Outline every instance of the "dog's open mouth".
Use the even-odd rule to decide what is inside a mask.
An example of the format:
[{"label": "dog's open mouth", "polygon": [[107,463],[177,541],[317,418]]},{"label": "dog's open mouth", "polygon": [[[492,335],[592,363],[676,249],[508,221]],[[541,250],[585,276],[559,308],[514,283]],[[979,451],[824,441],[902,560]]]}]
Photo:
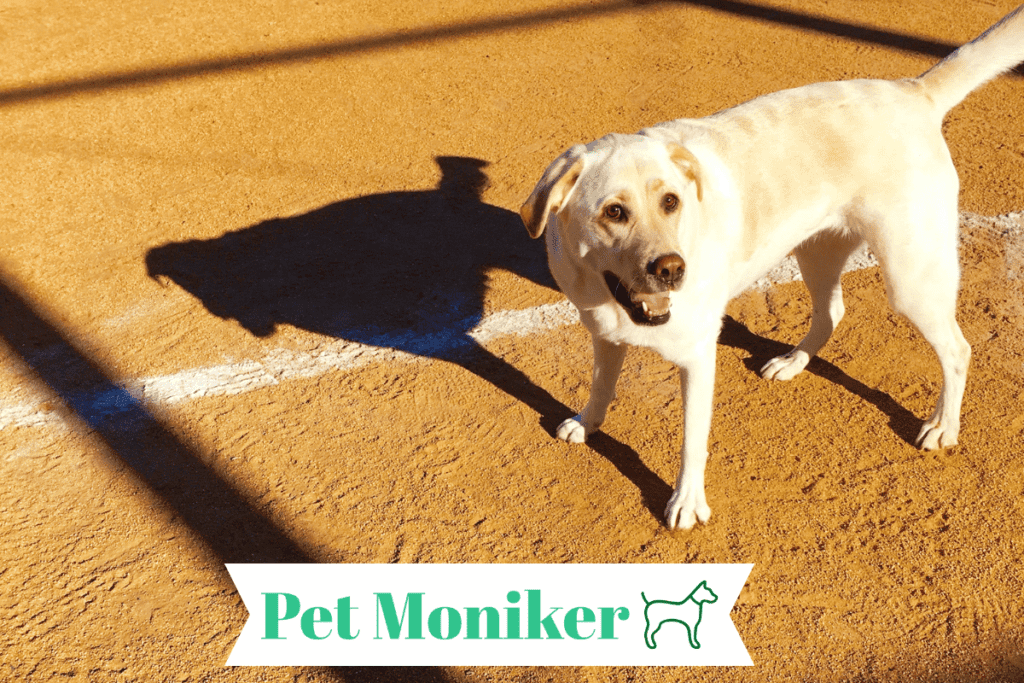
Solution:
[{"label": "dog's open mouth", "polygon": [[607,287],[618,304],[624,308],[635,324],[655,326],[666,323],[670,317],[670,303],[669,292],[644,293],[632,291],[610,271],[605,271],[604,276]]}]

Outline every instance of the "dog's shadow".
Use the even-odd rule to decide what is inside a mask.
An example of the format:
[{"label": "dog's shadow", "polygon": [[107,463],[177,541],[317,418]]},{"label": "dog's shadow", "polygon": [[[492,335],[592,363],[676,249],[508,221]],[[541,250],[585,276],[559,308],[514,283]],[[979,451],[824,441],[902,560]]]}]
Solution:
[{"label": "dog's shadow", "polygon": [[[899,438],[913,446],[922,421],[884,392],[874,389],[851,377],[835,365],[815,356],[807,366],[806,371],[828,380],[873,405],[889,418],[889,426]],[[748,369],[756,373],[771,359],[788,352],[793,346],[757,335],[730,316],[726,316],[719,338],[719,344],[744,350],[750,355],[743,362]]]},{"label": "dog's shadow", "polygon": [[[214,316],[235,320],[253,335],[266,337],[285,324],[322,335],[454,362],[537,411],[541,427],[552,436],[559,423],[574,413],[519,370],[480,346],[468,333],[482,320],[488,270],[502,268],[538,285],[555,289],[541,244],[529,240],[517,214],[481,201],[487,182],[484,160],[459,157],[438,157],[441,176],[437,189],[376,194],[341,201],[299,216],[270,220],[211,239],[169,243],[149,250],[145,260],[150,277],[169,279],[199,299]],[[598,431],[587,442],[640,490],[645,506],[659,521],[673,489],[645,465],[633,449]],[[807,368],[871,402],[888,415],[895,431],[910,443],[920,422],[886,395],[862,385],[831,364],[815,358]],[[752,370],[789,347],[756,335],[731,318],[726,318],[719,342],[748,351],[747,365]]]},{"label": "dog's shadow", "polygon": [[[465,368],[538,412],[541,426],[551,437],[560,422],[574,413],[519,370],[480,346],[468,333],[482,320],[488,270],[504,269],[538,285],[554,289],[542,243],[530,240],[517,214],[481,200],[488,181],[483,160],[459,157],[438,157],[441,174],[437,189],[376,194],[340,201],[300,216],[271,220],[212,239],[168,243],[149,250],[145,260],[150,277],[171,280],[197,298],[216,317],[235,320],[254,336],[267,337],[283,324],[323,335],[448,361]],[[645,466],[635,451],[606,435],[596,433],[588,445],[611,462],[639,488],[653,516],[659,519],[672,489]]]},{"label": "dog's shadow", "polygon": [[169,278],[199,299],[213,315],[236,321],[255,336],[268,337],[283,323],[319,334],[426,356],[447,357],[473,345],[466,333],[481,320],[487,269],[502,268],[547,287],[554,287],[543,259],[543,250],[530,243],[517,215],[513,212],[484,203],[480,197],[487,184],[484,160],[456,157],[438,157],[441,175],[437,189],[377,194],[341,201],[299,216],[271,220],[212,239],[165,244],[148,252],[146,262],[149,276]]}]

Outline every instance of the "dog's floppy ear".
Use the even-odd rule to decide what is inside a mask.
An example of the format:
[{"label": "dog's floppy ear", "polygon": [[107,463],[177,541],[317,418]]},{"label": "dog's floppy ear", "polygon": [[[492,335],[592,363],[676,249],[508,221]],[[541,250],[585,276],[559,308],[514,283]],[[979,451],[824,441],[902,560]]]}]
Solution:
[{"label": "dog's floppy ear", "polygon": [[700,165],[696,158],[689,150],[682,146],[677,144],[669,144],[668,149],[671,160],[681,169],[685,176],[695,183],[698,201],[702,201],[703,187],[703,179]]},{"label": "dog's floppy ear", "polygon": [[568,150],[551,163],[529,197],[519,211],[522,220],[531,238],[540,237],[552,212],[558,212],[563,202],[578,180],[583,168],[583,154],[586,148],[582,145],[576,145]]}]

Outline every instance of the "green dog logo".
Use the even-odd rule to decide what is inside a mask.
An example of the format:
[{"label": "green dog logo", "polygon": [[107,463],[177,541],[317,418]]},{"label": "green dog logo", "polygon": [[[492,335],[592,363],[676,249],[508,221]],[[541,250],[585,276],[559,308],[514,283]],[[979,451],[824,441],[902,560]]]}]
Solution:
[{"label": "green dog logo", "polygon": [[694,649],[699,649],[701,646],[697,639],[697,629],[702,618],[703,604],[716,602],[718,597],[706,584],[703,580],[684,600],[677,602],[662,600],[648,600],[642,591],[641,596],[645,603],[644,617],[646,621],[645,642],[649,650],[657,647],[654,637],[665,623],[674,622],[680,623],[687,627],[689,645]]}]

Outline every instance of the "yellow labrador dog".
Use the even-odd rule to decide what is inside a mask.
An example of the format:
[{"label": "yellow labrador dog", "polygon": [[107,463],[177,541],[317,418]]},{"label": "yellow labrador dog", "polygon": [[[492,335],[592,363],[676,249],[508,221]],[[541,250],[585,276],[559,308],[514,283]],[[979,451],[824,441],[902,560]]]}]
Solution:
[{"label": "yellow labrador dog", "polygon": [[712,410],[716,344],[726,304],[793,251],[813,300],[812,328],[796,348],[764,365],[763,377],[785,381],[800,373],[828,339],[844,313],[839,275],[849,255],[865,240],[878,258],[892,309],[908,317],[938,354],[944,382],[935,410],[922,427],[916,443],[925,450],[956,445],[970,350],[954,318],[959,276],[957,245],[959,180],[940,129],[944,115],[974,89],[1024,60],[1024,5],[917,78],[893,81],[867,80],[817,84],[770,94],[702,119],[669,121],[630,135],[613,134],[566,151],[549,166],[519,213],[534,239],[545,233],[550,270],[592,334],[595,362],[590,400],[582,412],[559,426],[557,438],[580,443],[603,422],[629,345],[649,347],[680,367],[684,410],[682,463],[666,513],[669,528],[688,528],[711,517],[703,487]]}]

